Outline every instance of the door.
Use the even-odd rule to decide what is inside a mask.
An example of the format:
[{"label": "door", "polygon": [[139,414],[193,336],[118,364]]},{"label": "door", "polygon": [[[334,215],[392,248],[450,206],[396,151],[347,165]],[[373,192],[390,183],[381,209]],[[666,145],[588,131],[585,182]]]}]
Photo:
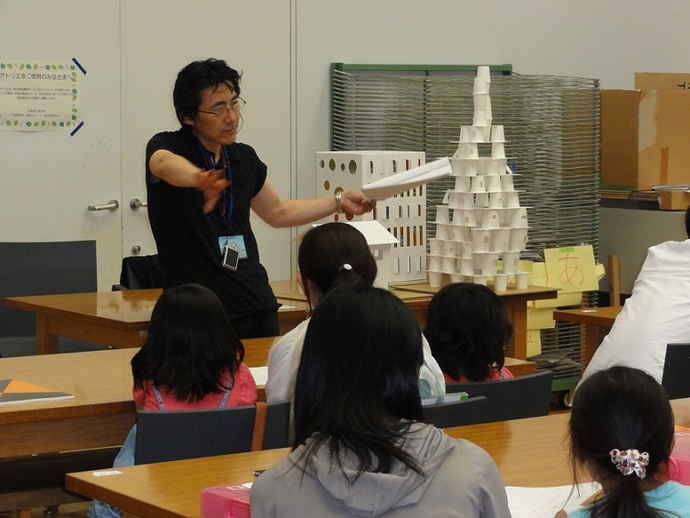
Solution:
[{"label": "door", "polygon": [[0,176],[2,180],[0,191],[0,241],[38,241],[97,240],[99,289],[107,289],[119,279],[121,251],[121,208],[113,210],[89,211],[86,207],[106,205],[110,200],[121,201],[120,76],[120,52],[119,7],[117,2],[94,2],[90,0],[74,0],[56,3],[50,0],[3,0],[0,4],[0,18],[3,30],[0,34],[0,47],[3,59],[72,63],[74,58],[84,70],[79,72],[80,111],[78,121],[85,124],[71,137],[71,129],[42,132],[0,131]]},{"label": "door", "polygon": [[[144,160],[146,141],[157,132],[179,128],[172,104],[172,90],[178,70],[192,60],[213,57],[223,58],[243,73],[242,94],[248,104],[243,111],[244,124],[238,139],[253,146],[269,168],[269,176],[283,199],[291,196],[291,91],[291,42],[290,23],[293,2],[255,2],[251,0],[167,0],[163,2],[142,2],[138,0],[72,0],[64,3],[47,0],[1,0],[0,9],[3,30],[0,36],[0,58],[71,62],[74,57],[85,70],[80,77],[82,127],[71,137],[69,131],[29,133],[0,130],[0,200],[0,241],[35,241],[97,239],[99,290],[107,290],[118,281],[122,256],[156,253],[145,209],[132,200],[145,201]],[[258,220],[253,222],[264,264],[272,279],[288,279],[292,273],[290,231],[272,229]],[[112,199],[120,203],[116,210],[88,211],[88,205],[104,206]]]},{"label": "door", "polygon": [[[213,57],[225,60],[242,74],[241,93],[247,104],[242,112],[243,124],[237,140],[250,144],[269,167],[269,176],[282,198],[289,198],[291,194],[290,104],[291,88],[290,16],[291,2],[256,2],[252,0],[204,0],[192,2],[185,0],[166,0],[164,12],[160,2],[142,2],[138,0],[122,0],[122,45],[123,253],[130,256],[137,249],[142,254],[156,253],[150,230],[145,207],[130,209],[130,200],[146,200],[144,160],[146,143],[156,132],[177,130],[179,126],[172,103],[172,91],[177,73],[189,62]],[[267,268],[272,279],[289,279],[292,272],[290,261],[290,230],[274,230],[256,218],[252,223],[259,245],[262,262]]]}]

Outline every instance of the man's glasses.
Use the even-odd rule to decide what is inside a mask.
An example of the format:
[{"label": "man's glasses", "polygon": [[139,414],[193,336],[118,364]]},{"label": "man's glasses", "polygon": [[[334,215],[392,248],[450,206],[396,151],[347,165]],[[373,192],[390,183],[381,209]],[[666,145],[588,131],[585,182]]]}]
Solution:
[{"label": "man's glasses", "polygon": [[239,113],[247,103],[240,97],[236,97],[230,104],[224,103],[215,107],[214,109],[209,111],[205,110],[198,109],[197,111],[203,113],[209,114],[218,117],[225,116],[229,111],[233,111]]}]

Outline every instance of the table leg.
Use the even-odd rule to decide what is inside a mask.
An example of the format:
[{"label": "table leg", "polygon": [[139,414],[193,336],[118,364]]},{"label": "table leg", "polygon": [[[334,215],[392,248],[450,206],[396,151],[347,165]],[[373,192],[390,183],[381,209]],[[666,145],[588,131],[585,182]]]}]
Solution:
[{"label": "table leg", "polygon": [[58,345],[58,336],[48,333],[48,317],[43,314],[35,313],[36,329],[36,354],[50,354],[59,352]]},{"label": "table leg", "polygon": [[526,301],[520,301],[501,298],[509,319],[512,323],[513,329],[512,337],[506,345],[505,352],[506,356],[522,360],[527,359],[527,306]]}]

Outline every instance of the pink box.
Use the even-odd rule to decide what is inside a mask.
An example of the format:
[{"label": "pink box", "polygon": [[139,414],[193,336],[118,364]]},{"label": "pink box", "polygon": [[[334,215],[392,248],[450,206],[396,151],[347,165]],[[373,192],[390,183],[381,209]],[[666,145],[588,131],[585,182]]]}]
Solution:
[{"label": "pink box", "polygon": [[201,514],[202,518],[250,518],[250,490],[251,484],[243,484],[245,485],[227,486],[216,486],[203,489],[201,495]]},{"label": "pink box", "polygon": [[671,479],[676,481],[684,485],[690,485],[690,428],[676,426],[675,431],[675,444],[670,459],[669,466]]}]

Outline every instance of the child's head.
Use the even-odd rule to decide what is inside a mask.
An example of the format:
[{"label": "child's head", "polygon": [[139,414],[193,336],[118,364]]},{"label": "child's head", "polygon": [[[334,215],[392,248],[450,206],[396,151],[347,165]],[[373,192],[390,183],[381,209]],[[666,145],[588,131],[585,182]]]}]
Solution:
[{"label": "child's head", "polygon": [[665,475],[674,439],[674,418],[667,394],[652,376],[638,369],[622,366],[615,366],[596,373],[584,381],[577,389],[573,403],[570,422],[571,453],[575,463],[585,467],[595,480],[600,481],[607,495],[599,504],[603,513],[596,516],[653,516],[650,514],[635,514],[631,511],[618,514],[622,510],[638,510],[647,509],[643,491],[657,475]]},{"label": "child's head", "polygon": [[392,458],[408,458],[398,452],[395,446],[402,420],[412,420],[421,418],[421,404],[418,385],[418,372],[423,360],[421,333],[415,317],[400,299],[386,290],[360,284],[336,287],[324,297],[316,309],[307,330],[297,377],[295,395],[295,428],[297,445],[316,434],[316,443],[338,441],[349,447],[357,444],[356,454],[367,468],[367,459],[387,469]]},{"label": "child's head", "polygon": [[319,298],[329,292],[331,288],[337,285],[354,281],[363,282],[368,285],[373,285],[377,274],[377,265],[363,234],[353,226],[346,223],[337,223],[333,222],[316,226],[305,233],[299,247],[298,258],[299,270],[307,297],[312,304],[316,305]]},{"label": "child's head", "polygon": [[244,356],[244,347],[232,328],[220,299],[210,290],[198,284],[184,284],[165,290],[154,307],[147,338],[143,348],[131,359],[135,385],[142,387],[144,383],[150,380],[157,386],[165,386],[167,390],[172,391],[178,400],[195,401],[212,392],[220,392],[226,388],[219,385],[226,370],[234,375]]},{"label": "child's head", "polygon": [[492,369],[502,369],[504,362],[504,347],[512,332],[512,327],[500,298],[491,290],[485,286],[471,283],[452,283],[441,289],[430,301],[427,312],[427,320],[424,333],[430,345],[433,355],[444,373],[457,381],[464,374],[470,381],[482,381],[489,377]]}]

